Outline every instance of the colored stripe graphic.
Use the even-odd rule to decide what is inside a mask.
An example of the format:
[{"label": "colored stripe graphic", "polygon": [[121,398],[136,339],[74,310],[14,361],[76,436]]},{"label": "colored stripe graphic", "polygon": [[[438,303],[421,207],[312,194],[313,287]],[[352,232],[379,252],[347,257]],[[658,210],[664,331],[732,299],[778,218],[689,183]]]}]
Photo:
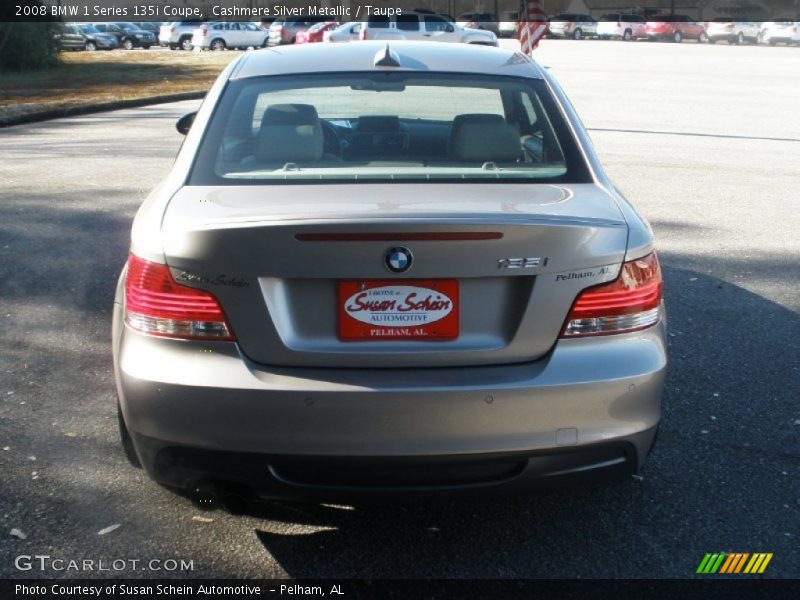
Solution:
[{"label": "colored stripe graphic", "polygon": [[759,574],[764,572],[774,553],[754,553],[751,559],[744,571],[744,573]]},{"label": "colored stripe graphic", "polygon": [[740,554],[733,553],[728,555],[720,570],[720,573],[729,573],[732,566],[739,560]]},{"label": "colored stripe graphic", "polygon": [[701,562],[697,568],[696,573],[701,574],[736,574],[740,573],[751,574],[762,574],[773,557],[773,553],[729,553],[719,552],[717,553],[706,553]]},{"label": "colored stripe graphic", "polygon": [[703,574],[712,574],[716,573],[726,556],[726,553],[707,553],[701,563],[696,572]]}]

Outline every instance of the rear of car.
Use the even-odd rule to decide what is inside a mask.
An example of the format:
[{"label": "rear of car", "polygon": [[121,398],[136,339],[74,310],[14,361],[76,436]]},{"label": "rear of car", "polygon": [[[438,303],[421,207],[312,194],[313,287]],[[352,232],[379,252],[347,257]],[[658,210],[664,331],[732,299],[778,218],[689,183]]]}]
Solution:
[{"label": "rear of car", "polygon": [[129,451],[156,481],[179,488],[276,498],[344,500],[357,496],[400,496],[419,493],[494,492],[631,472],[640,467],[656,435],[666,363],[661,273],[649,229],[604,176],[577,117],[550,74],[512,51],[411,43],[365,42],[348,46],[302,45],[275,56],[248,52],[224,72],[206,98],[169,177],[140,209],[133,226],[131,254],[119,282],[114,309],[113,344],[123,438]]},{"label": "rear of car", "polygon": [[519,19],[519,11],[506,11],[501,13],[497,33],[498,37],[507,38],[515,37]]},{"label": "rear of car", "polygon": [[549,26],[549,36],[559,38],[569,38],[577,40],[597,35],[597,23],[589,14],[561,13],[550,19]]},{"label": "rear of car", "polygon": [[185,21],[171,22],[161,26],[159,37],[159,44],[164,47],[168,47],[173,50],[179,49],[184,50],[192,50],[192,38],[194,34],[194,30],[202,24],[204,20],[199,19]]},{"label": "rear of car", "polygon": [[691,19],[685,15],[662,15],[652,17],[646,24],[645,34],[650,41],[671,41],[676,43],[680,43],[685,39],[694,39],[704,43],[708,39],[703,25]]},{"label": "rear of car", "polygon": [[760,41],[766,44],[775,45],[779,43],[789,45],[794,43],[800,45],[800,21],[796,21],[786,18],[763,23],[760,32]]},{"label": "rear of car", "polygon": [[277,19],[270,25],[269,32],[268,45],[272,46],[288,44],[294,44],[298,33],[306,31],[315,24],[325,22],[325,17],[292,17],[285,19]]},{"label": "rear of car", "polygon": [[705,23],[705,30],[709,43],[715,43],[719,41],[725,41],[731,44],[756,43],[759,41],[760,29],[760,24],[754,22],[732,21],[725,17],[721,17]]},{"label": "rear of car", "polygon": [[338,28],[340,23],[332,21],[327,21],[325,22],[320,22],[313,25],[305,31],[302,31],[297,34],[295,44],[312,43],[324,42],[324,34]]},{"label": "rear of car", "polygon": [[488,30],[498,34],[498,30],[499,20],[496,14],[488,13],[463,13],[456,18],[456,22],[461,26],[466,28],[481,29]]},{"label": "rear of car", "polygon": [[402,14],[390,17],[379,15],[371,15],[361,28],[360,39],[365,40],[430,41],[454,43],[462,43],[494,46],[498,45],[497,36],[493,31],[478,29],[466,28],[442,15],[426,12],[403,12]]},{"label": "rear of car", "polygon": [[602,39],[621,39],[625,41],[635,40],[641,38],[646,37],[645,21],[642,16],[630,14],[611,13],[602,16],[598,22],[596,32],[598,37]]},{"label": "rear of car", "polygon": [[334,29],[323,32],[323,42],[339,43],[359,40],[363,24],[360,22],[351,22],[347,23],[343,23]]}]

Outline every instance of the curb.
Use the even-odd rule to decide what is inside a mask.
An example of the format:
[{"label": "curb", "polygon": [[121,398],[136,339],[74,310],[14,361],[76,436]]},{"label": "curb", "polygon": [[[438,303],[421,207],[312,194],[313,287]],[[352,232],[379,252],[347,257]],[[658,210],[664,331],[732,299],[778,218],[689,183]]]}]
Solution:
[{"label": "curb", "polygon": [[139,107],[148,105],[182,101],[187,100],[201,99],[205,97],[206,91],[199,92],[188,92],[138,98],[95,104],[57,108],[26,114],[11,116],[6,118],[0,117],[0,128],[61,118],[101,112],[105,112],[128,108]]}]

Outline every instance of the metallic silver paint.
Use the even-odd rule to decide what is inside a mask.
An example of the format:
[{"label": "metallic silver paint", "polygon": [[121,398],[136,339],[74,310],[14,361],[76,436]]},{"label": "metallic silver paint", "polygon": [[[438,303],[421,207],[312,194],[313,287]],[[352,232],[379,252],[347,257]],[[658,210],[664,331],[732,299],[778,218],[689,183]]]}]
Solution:
[{"label": "metallic silver paint", "polygon": [[[132,251],[149,261],[168,262],[175,277],[185,271],[201,277],[185,284],[202,287],[202,278],[228,274],[250,285],[214,287],[231,321],[238,342],[199,342],[147,337],[123,325],[123,270],[114,306],[113,337],[115,373],[122,412],[131,432],[167,443],[209,449],[305,455],[370,456],[455,455],[552,448],[620,440],[634,444],[641,465],[660,417],[660,400],[666,367],[665,322],[635,333],[592,338],[556,340],[572,300],[583,288],[616,278],[621,262],[649,253],[653,246],[651,229],[609,181],[573,108],[550,73],[508,51],[455,44],[391,43],[394,49],[427,70],[447,71],[469,64],[469,72],[544,78],[556,98],[596,182],[582,185],[473,184],[331,185],[321,195],[319,186],[290,186],[202,188],[184,186],[200,140],[227,80],[281,73],[368,70],[378,45],[363,42],[334,47],[279,48],[248,53],[233,61],[210,90],[166,180],[153,191],[137,213],[132,232]],[[296,232],[397,231],[399,225],[414,231],[504,231],[503,239],[460,243],[408,242],[415,255],[414,278],[459,278],[463,302],[462,337],[430,346],[419,342],[377,342],[343,347],[330,324],[337,278],[391,279],[382,263],[385,242],[335,244],[295,241]],[[535,269],[497,269],[498,258],[548,256],[548,262]],[[335,247],[336,266],[319,262],[320,254]],[[496,301],[502,310],[481,310],[482,303]]]}]

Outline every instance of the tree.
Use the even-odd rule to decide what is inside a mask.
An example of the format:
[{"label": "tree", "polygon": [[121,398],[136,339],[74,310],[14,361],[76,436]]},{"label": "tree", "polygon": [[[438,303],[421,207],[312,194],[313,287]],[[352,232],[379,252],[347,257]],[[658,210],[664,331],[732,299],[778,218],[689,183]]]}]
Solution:
[{"label": "tree", "polygon": [[[0,20],[0,70],[17,70],[42,68],[55,65],[58,61],[58,52],[56,36],[61,29],[60,23],[47,21],[46,17],[28,21],[13,21],[14,17],[7,16]],[[29,0],[18,3],[28,6],[42,6],[41,0]]]}]

